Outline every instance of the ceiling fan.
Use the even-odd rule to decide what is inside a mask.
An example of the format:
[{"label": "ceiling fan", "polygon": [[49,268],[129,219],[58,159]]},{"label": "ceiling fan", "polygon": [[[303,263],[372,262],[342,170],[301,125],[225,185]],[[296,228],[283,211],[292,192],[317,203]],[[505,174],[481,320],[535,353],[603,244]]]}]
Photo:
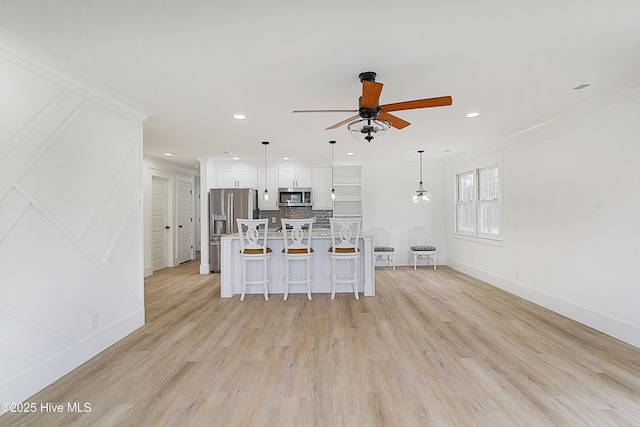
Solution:
[{"label": "ceiling fan", "polygon": [[358,114],[331,126],[325,130],[329,130],[337,128],[348,123],[350,132],[355,135],[361,134],[369,143],[374,137],[372,134],[383,131],[391,127],[402,129],[410,125],[409,122],[391,114],[389,112],[405,110],[452,105],[452,98],[448,96],[407,101],[389,104],[379,105],[379,100],[383,87],[382,83],[374,82],[377,74],[372,71],[359,73],[359,78],[362,84],[362,95],[359,99],[359,110],[294,110],[293,113],[321,112],[357,112]]}]

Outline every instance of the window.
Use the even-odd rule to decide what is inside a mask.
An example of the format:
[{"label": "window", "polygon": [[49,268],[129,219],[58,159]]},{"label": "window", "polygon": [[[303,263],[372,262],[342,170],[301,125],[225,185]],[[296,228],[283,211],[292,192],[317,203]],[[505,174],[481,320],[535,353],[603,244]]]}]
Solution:
[{"label": "window", "polygon": [[457,191],[456,200],[456,232],[460,234],[497,239],[501,238],[501,192],[499,167],[496,165],[461,173],[456,176],[456,187]]},{"label": "window", "polygon": [[458,175],[458,192],[457,215],[457,231],[466,234],[475,234],[475,211],[474,207],[475,181],[475,176],[474,172],[469,172]]}]

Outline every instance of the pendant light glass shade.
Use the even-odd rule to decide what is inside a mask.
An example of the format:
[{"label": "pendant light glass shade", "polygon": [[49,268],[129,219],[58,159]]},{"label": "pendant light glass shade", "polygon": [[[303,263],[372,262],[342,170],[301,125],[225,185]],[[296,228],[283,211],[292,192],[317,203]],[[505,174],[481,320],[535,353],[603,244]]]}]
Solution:
[{"label": "pendant light glass shade", "polygon": [[269,193],[267,187],[267,145],[270,143],[267,141],[263,141],[262,143],[264,146],[264,159],[265,167],[264,165],[265,183],[264,181],[265,189],[263,195],[264,202],[269,200]]},{"label": "pendant light glass shade", "polygon": [[412,199],[414,203],[427,203],[431,202],[432,195],[429,191],[424,189],[422,175],[422,155],[425,150],[419,150],[418,152],[420,156],[420,178],[418,190],[416,190],[415,194]]}]

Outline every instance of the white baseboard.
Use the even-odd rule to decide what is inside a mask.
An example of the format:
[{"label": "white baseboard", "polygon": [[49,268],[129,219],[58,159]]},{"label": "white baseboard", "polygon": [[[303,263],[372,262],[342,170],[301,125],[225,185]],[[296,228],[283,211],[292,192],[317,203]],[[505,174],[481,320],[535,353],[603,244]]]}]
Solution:
[{"label": "white baseboard", "polygon": [[568,301],[539,291],[520,282],[502,277],[480,269],[476,267],[447,258],[445,262],[447,266],[478,279],[498,288],[548,309],[636,347],[640,348],[640,328],[585,307],[580,306]]},{"label": "white baseboard", "polygon": [[202,263],[199,268],[200,274],[210,274],[211,272],[209,263]]},{"label": "white baseboard", "polygon": [[[144,325],[144,309],[141,309],[115,324],[63,351],[4,383],[0,385],[0,402],[19,403],[27,400],[32,396],[118,341]],[[4,405],[0,414],[6,412]],[[66,402],[57,402],[62,404],[66,407]]]}]

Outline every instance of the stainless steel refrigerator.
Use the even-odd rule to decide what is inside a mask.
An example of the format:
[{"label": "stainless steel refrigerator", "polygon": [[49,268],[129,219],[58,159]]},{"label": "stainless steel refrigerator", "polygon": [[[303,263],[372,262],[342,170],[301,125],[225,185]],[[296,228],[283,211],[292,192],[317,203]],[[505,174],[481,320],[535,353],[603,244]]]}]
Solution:
[{"label": "stainless steel refrigerator", "polygon": [[210,272],[219,272],[221,265],[221,237],[238,232],[236,218],[259,218],[257,191],[254,189],[229,188],[231,189],[211,189],[209,193],[209,213],[210,247]]}]

